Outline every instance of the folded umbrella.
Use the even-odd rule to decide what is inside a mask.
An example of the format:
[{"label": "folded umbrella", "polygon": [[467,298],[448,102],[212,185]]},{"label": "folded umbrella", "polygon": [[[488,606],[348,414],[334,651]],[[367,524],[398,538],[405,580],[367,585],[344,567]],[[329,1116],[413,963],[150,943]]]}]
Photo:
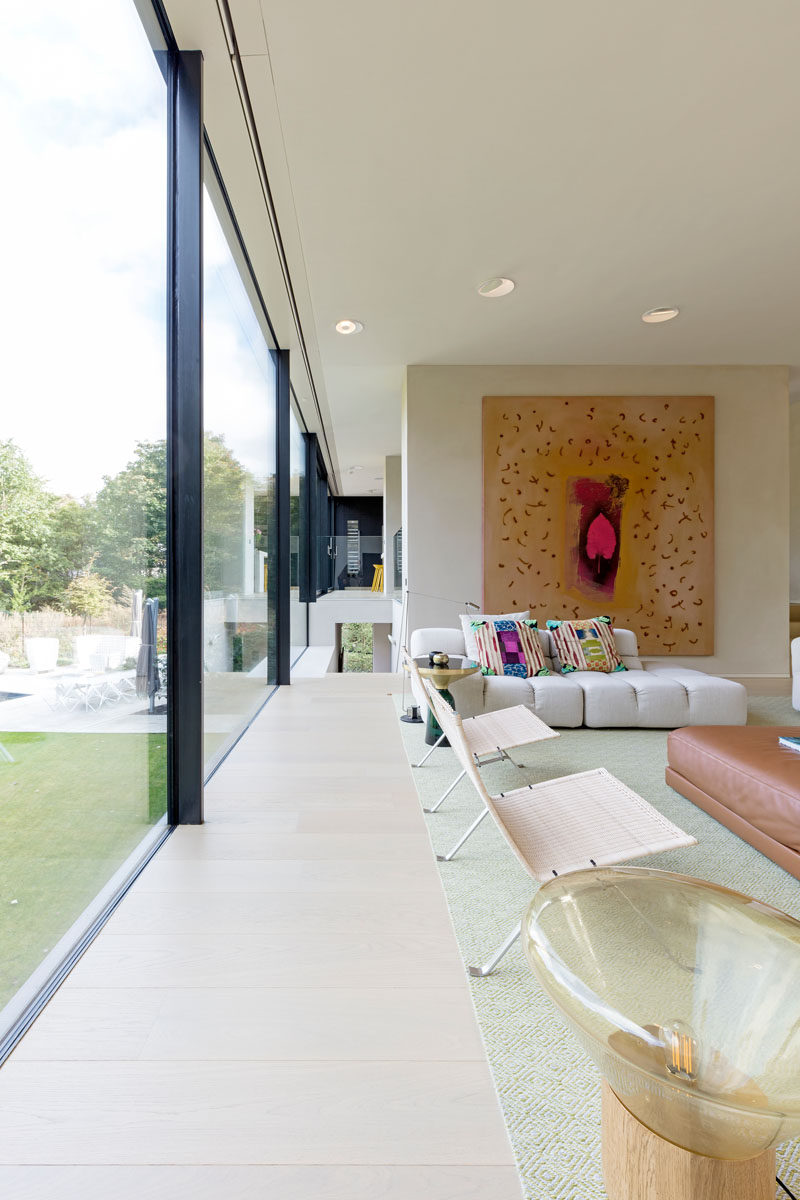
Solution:
[{"label": "folded umbrella", "polygon": [[160,687],[160,682],[156,649],[158,609],[158,600],[153,598],[146,601],[142,618],[142,641],[137,659],[136,678],[136,695],[142,697],[150,697],[150,712],[154,712],[154,698]]}]

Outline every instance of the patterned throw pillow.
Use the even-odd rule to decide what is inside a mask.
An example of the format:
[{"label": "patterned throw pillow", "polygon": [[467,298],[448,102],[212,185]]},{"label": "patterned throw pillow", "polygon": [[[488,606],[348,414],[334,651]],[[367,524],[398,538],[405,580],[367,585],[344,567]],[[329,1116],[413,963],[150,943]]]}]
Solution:
[{"label": "patterned throw pillow", "polygon": [[536,620],[517,621],[501,619],[490,620],[476,619],[471,622],[471,629],[475,636],[477,647],[477,659],[484,675],[500,675],[524,678],[551,674],[544,661],[544,656],[539,639]]},{"label": "patterned throw pillow", "polygon": [[547,627],[552,637],[556,655],[560,661],[562,674],[578,671],[592,671],[604,673],[627,671],[618,654],[610,619],[607,615],[596,618],[572,621],[547,621]]},{"label": "patterned throw pillow", "polygon": [[[529,619],[531,615],[530,609],[497,614],[476,612],[458,615],[464,636],[466,655],[469,659],[477,662],[479,658],[473,623],[480,622],[513,621],[518,622]],[[543,654],[547,653],[543,648]]]}]

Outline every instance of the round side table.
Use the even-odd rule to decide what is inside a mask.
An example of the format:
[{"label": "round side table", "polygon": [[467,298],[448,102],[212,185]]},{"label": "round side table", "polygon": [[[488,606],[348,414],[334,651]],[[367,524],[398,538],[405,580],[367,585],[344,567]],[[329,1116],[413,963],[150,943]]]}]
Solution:
[{"label": "round side table", "polygon": [[[449,689],[450,684],[475,673],[480,670],[480,666],[468,660],[461,660],[470,664],[462,667],[435,667],[419,666],[420,676],[429,680],[451,707],[455,709],[455,704]],[[434,745],[442,735],[442,730],[429,708],[427,719],[425,740],[427,745]],[[445,737],[440,744],[448,747],[449,742]]]}]

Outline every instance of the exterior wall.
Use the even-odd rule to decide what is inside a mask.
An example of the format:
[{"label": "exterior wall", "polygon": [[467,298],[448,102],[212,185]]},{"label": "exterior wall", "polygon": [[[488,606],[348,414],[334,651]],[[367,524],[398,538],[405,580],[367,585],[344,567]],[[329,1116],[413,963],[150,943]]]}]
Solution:
[{"label": "exterior wall", "polygon": [[483,395],[626,395],[690,394],[715,396],[716,456],[715,522],[716,642],[714,655],[669,660],[690,667],[728,675],[787,675],[788,667],[789,548],[790,544],[788,371],[782,367],[559,366],[411,366],[407,368],[403,408],[403,504],[410,629],[431,625],[455,625],[466,600],[482,602],[482,488],[481,407]]}]

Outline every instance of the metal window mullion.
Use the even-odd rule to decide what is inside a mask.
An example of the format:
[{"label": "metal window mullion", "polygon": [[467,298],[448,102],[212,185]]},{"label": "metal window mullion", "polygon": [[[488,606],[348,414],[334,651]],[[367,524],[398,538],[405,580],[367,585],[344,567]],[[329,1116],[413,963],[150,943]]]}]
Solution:
[{"label": "metal window mullion", "polygon": [[202,296],[203,113],[202,108],[202,53],[197,51],[171,53],[169,79],[168,264],[167,511],[167,552],[168,820],[174,824],[197,824],[203,821],[203,507]]},{"label": "metal window mullion", "polygon": [[318,446],[316,434],[310,433],[305,435],[306,441],[306,473],[308,497],[308,588],[307,599],[310,604],[316,602],[320,584],[318,563],[319,509],[318,486]]},{"label": "metal window mullion", "polygon": [[315,462],[316,448],[312,441],[313,435],[303,432],[302,437],[304,449],[304,472],[300,492],[299,531],[299,565],[298,576],[299,598],[301,603],[311,603],[317,598],[312,586],[313,539],[312,534],[312,498],[313,492],[312,479],[316,483]]}]

